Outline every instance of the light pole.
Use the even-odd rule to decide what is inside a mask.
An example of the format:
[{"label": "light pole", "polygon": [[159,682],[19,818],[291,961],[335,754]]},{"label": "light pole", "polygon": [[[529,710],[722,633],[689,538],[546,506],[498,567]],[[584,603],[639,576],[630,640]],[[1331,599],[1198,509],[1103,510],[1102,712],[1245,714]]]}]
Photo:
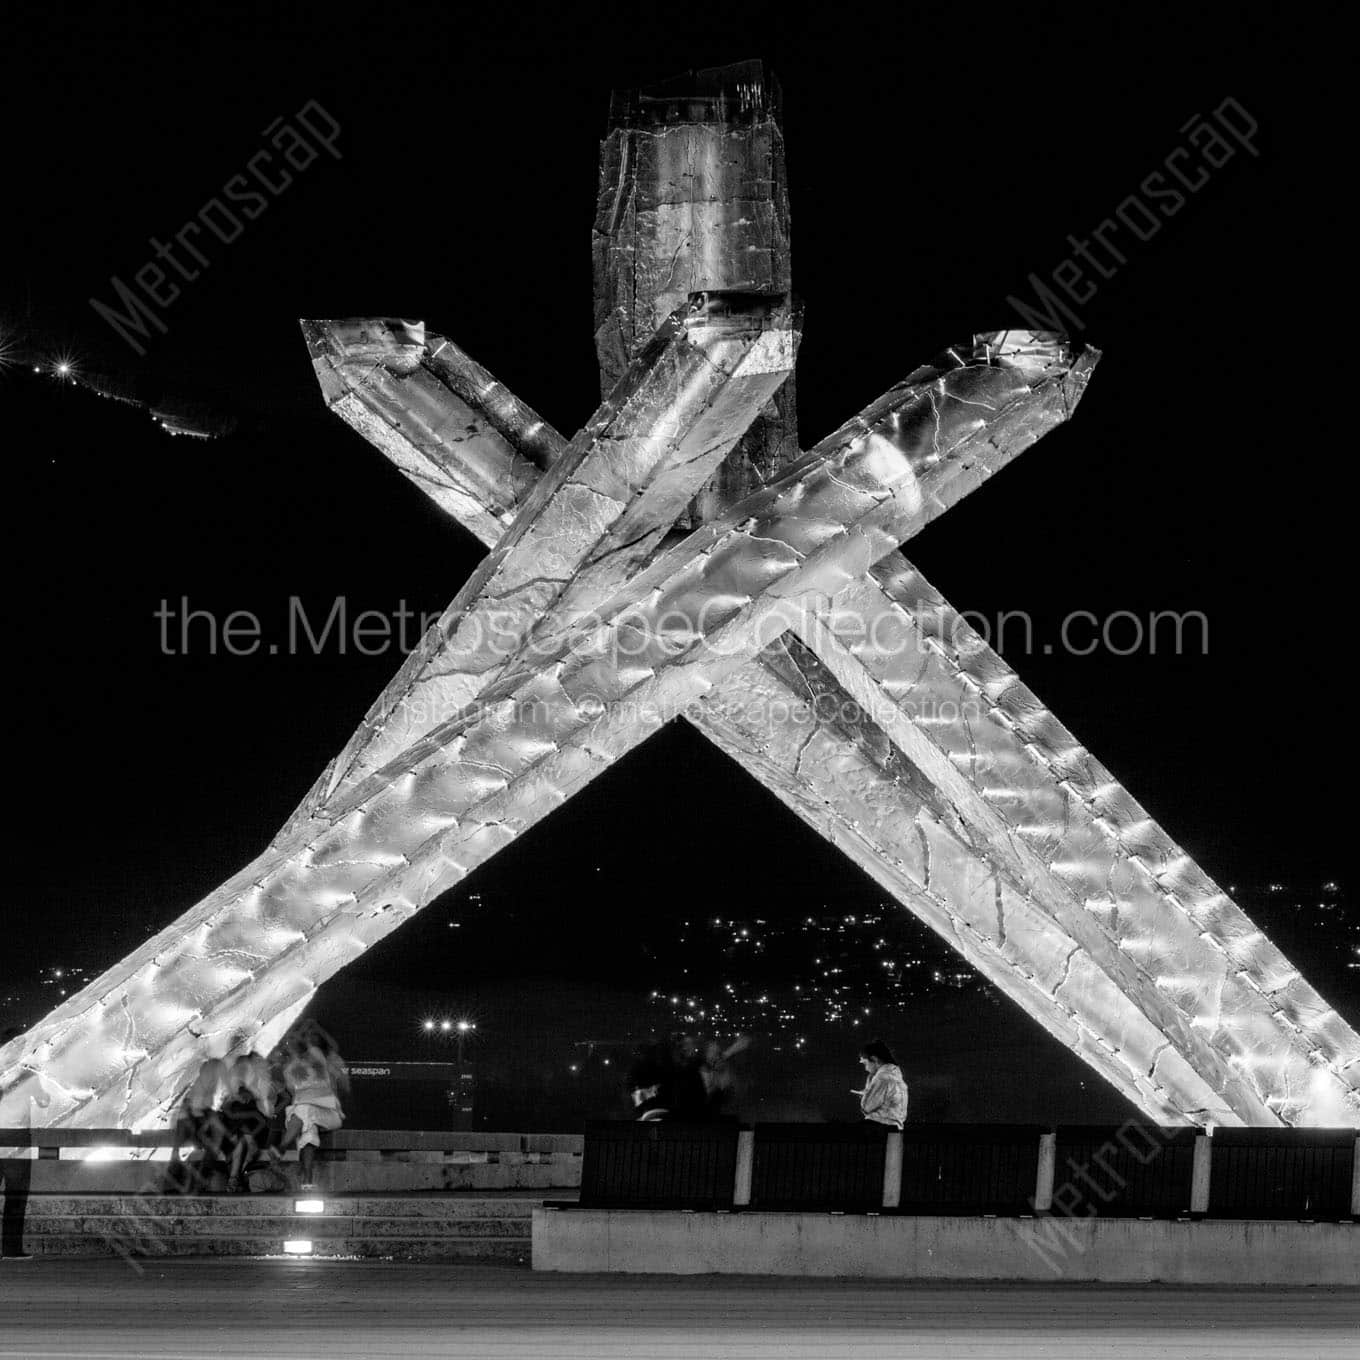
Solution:
[{"label": "light pole", "polygon": [[464,1043],[468,1034],[476,1029],[475,1023],[464,1020],[459,1020],[456,1026],[458,1038],[458,1058],[460,1070],[464,1062]]}]

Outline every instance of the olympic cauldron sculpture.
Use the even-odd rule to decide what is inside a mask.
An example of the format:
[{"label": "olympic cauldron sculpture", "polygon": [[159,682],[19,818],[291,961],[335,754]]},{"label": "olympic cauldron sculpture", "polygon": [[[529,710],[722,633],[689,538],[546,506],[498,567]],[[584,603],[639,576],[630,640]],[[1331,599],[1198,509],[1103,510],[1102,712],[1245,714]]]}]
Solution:
[{"label": "olympic cauldron sculpture", "polygon": [[133,1126],[160,1124],[205,1054],[269,1046],[322,983],[672,719],[689,721],[1153,1120],[1203,1125],[1360,1125],[1360,1039],[1265,937],[898,552],[899,547],[1076,409],[1099,354],[1054,335],[1013,330],[977,336],[914,372],[805,454],[797,448],[792,377],[800,323],[791,302],[789,217],[777,97],[759,63],[744,63],[615,99],[603,154],[594,244],[597,347],[605,400],[569,441],[448,340],[401,320],[303,322],[325,401],[490,551],[269,847],[248,867],[0,1052],[0,1125]]}]

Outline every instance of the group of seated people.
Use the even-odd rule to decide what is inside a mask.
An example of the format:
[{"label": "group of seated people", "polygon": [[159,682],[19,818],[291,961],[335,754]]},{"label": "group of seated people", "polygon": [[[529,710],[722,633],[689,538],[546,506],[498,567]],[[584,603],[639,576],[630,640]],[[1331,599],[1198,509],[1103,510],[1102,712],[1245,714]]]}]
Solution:
[{"label": "group of seated people", "polygon": [[[175,1139],[170,1156],[172,1180],[198,1180],[209,1168],[225,1166],[229,1193],[247,1192],[249,1169],[266,1156],[278,1163],[286,1150],[297,1144],[303,1191],[315,1188],[315,1163],[321,1132],[338,1129],[344,1119],[339,1097],[348,1087],[347,1069],[334,1045],[319,1026],[308,1023],[293,1030],[268,1057],[257,1054],[207,1060],[184,1095],[175,1124]],[[201,1154],[187,1166],[180,1157],[180,1147],[191,1143]]]}]

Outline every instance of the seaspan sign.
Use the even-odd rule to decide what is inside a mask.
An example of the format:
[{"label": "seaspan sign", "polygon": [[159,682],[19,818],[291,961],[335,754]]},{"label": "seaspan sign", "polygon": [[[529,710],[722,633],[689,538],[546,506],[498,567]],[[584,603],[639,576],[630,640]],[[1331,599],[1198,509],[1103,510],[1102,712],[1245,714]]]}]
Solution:
[{"label": "seaspan sign", "polygon": [[440,1082],[455,1085],[461,1070],[457,1064],[430,1062],[354,1062],[349,1065],[348,1071],[351,1078],[383,1078],[398,1081]]}]

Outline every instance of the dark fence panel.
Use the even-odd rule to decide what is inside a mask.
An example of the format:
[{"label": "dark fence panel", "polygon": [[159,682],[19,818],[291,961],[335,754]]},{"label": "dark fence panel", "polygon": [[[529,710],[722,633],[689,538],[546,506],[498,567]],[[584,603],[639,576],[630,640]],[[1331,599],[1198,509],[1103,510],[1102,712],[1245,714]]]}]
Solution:
[{"label": "dark fence panel", "polygon": [[1127,1123],[1119,1126],[1062,1126],[1057,1129],[1053,1212],[1070,1216],[1175,1217],[1190,1213],[1196,1129]]},{"label": "dark fence panel", "polygon": [[1248,1217],[1333,1220],[1352,1217],[1350,1211],[1356,1130],[1350,1129],[1219,1129],[1213,1134],[1209,1208],[1210,1217]]},{"label": "dark fence panel", "polygon": [[903,1165],[899,1211],[909,1213],[988,1213],[1007,1214],[1032,1212],[1038,1165],[1040,1136],[1048,1130],[1031,1125],[907,1125],[903,1133]]},{"label": "dark fence panel", "polygon": [[859,1211],[881,1208],[887,1126],[865,1121],[854,1124],[761,1124],[755,1125],[751,1207],[766,1209],[832,1209]]},{"label": "dark fence panel", "polygon": [[730,1208],[734,1186],[738,1130],[736,1123],[692,1125],[669,1122],[598,1122],[588,1123],[582,1163],[581,1206],[594,1207]]}]

